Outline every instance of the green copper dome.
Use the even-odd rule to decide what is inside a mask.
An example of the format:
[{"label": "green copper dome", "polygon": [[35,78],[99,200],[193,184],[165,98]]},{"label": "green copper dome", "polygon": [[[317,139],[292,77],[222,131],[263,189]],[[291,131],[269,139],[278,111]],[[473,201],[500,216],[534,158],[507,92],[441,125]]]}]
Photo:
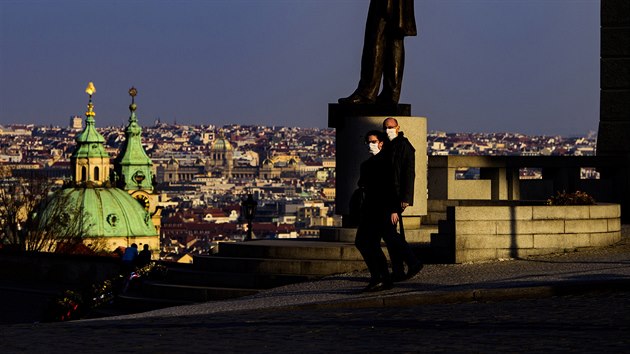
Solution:
[{"label": "green copper dome", "polygon": [[[157,232],[152,222],[151,217],[139,203],[126,192],[117,188],[66,188],[56,192],[60,194],[54,197],[43,212],[43,220],[47,219],[48,215],[54,215],[54,210],[61,207],[67,210],[79,210],[83,213],[84,233],[81,237],[123,237],[156,236]],[[57,205],[63,202],[63,206]]]},{"label": "green copper dome", "polygon": [[232,146],[228,140],[222,137],[220,137],[214,141],[211,147],[211,151],[216,152],[224,152],[233,150]]}]

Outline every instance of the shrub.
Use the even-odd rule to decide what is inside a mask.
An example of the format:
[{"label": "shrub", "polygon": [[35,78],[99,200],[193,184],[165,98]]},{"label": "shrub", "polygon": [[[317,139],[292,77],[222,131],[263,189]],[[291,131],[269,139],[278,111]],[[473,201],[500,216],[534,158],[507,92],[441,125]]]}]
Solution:
[{"label": "shrub", "polygon": [[572,193],[563,192],[559,192],[554,196],[547,200],[547,205],[594,205],[596,200],[585,192],[577,191]]}]

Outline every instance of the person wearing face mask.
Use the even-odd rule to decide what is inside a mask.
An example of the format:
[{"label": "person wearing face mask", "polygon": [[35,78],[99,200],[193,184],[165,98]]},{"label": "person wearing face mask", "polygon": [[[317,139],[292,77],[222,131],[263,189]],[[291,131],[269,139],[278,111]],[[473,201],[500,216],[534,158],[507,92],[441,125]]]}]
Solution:
[{"label": "person wearing face mask", "polygon": [[[389,117],[384,120],[383,127],[388,140],[380,153],[386,161],[386,168],[390,175],[386,178],[392,185],[392,196],[396,210],[390,214],[388,235],[384,237],[386,241],[390,238],[390,243],[395,243],[397,247],[388,247],[392,265],[392,277],[394,281],[406,280],[414,276],[421,270],[423,266],[405,240],[404,231],[401,214],[408,206],[413,205],[415,172],[415,149],[401,131],[396,119]],[[396,230],[396,226],[400,222],[400,234]],[[407,272],[403,271],[405,262],[407,266]]]},{"label": "person wearing face mask", "polygon": [[355,241],[355,245],[362,255],[370,273],[370,281],[363,291],[371,292],[391,289],[393,285],[389,272],[387,261],[381,247],[381,237],[387,235],[389,220],[392,208],[396,208],[391,193],[392,189],[386,187],[392,184],[384,183],[390,175],[386,168],[388,163],[380,152],[386,138],[383,133],[377,130],[373,130],[366,133],[365,140],[368,147],[368,152],[372,155],[361,164],[358,185],[364,197],[360,207],[359,220]]}]

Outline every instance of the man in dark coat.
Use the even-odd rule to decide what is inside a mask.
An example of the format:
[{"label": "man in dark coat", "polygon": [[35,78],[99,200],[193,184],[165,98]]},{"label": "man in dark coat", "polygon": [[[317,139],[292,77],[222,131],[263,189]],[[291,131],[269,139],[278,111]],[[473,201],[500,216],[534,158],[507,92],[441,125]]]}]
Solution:
[{"label": "man in dark coat", "polygon": [[362,255],[365,261],[371,276],[370,281],[364,291],[378,291],[392,288],[392,280],[389,274],[387,260],[381,248],[381,238],[389,234],[391,212],[396,212],[397,207],[393,198],[392,186],[389,182],[390,174],[388,170],[389,163],[383,154],[379,153],[386,138],[382,132],[374,130],[366,133],[366,141],[369,145],[369,150],[372,156],[361,164],[358,184],[359,188],[358,192],[363,194],[363,201],[360,207],[359,216],[359,223],[355,239],[355,245]]},{"label": "man in dark coat", "polygon": [[[378,103],[389,104],[397,104],[400,97],[404,67],[404,36],[417,36],[417,30],[415,20],[413,0],[371,0],[367,18],[361,64],[361,75],[358,87],[349,97],[339,99],[339,103],[344,104]],[[382,77],[383,87],[381,93],[377,96]]]},{"label": "man in dark coat", "polygon": [[[413,205],[415,173],[415,149],[400,130],[397,120],[391,117],[384,120],[383,127],[389,140],[383,147],[381,153],[387,161],[387,168],[391,174],[388,179],[393,187],[393,195],[396,212],[391,214],[390,222],[393,227],[385,238],[388,245],[392,267],[392,277],[394,281],[409,279],[418,273],[422,269],[422,264],[415,255],[405,239],[401,213],[409,206]],[[401,232],[397,233],[395,227],[399,222]],[[405,274],[403,262],[407,264],[407,271]]]}]

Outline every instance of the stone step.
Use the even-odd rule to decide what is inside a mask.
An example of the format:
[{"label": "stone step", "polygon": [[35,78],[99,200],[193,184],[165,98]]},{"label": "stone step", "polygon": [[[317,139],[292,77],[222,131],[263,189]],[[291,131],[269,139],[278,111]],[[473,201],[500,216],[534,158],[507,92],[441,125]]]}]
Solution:
[{"label": "stone step", "polygon": [[193,262],[197,270],[203,270],[215,272],[226,272],[268,274],[285,274],[315,276],[324,276],[328,275],[352,272],[358,270],[362,270],[366,268],[365,263],[361,260],[347,260],[343,261],[327,260],[274,259],[207,256],[195,256]]},{"label": "stone step", "polygon": [[162,282],[144,282],[142,285],[142,294],[149,297],[154,298],[164,299],[188,302],[202,302],[229,299],[251,295],[258,293],[259,289],[229,288],[174,284]]},{"label": "stone step", "polygon": [[356,248],[353,243],[333,242],[328,242],[304,240],[254,240],[256,241],[233,243],[220,243],[217,255],[221,257],[265,258],[277,259],[324,260],[339,260],[360,261],[363,259],[360,253]]},{"label": "stone step", "polygon": [[194,269],[185,269],[179,268],[169,268],[164,281],[172,284],[221,287],[234,288],[267,289],[280,286],[312,280],[318,278],[313,276],[299,275],[275,274],[246,273],[224,272],[212,272]]},{"label": "stone step", "polygon": [[[320,229],[320,241],[329,242],[337,242],[354,243],[356,232],[356,228],[334,228],[330,227]],[[430,242],[430,234],[438,231],[437,225],[421,225],[420,228],[412,229],[405,229],[405,237],[408,243],[425,243]]]},{"label": "stone step", "polygon": [[437,225],[440,220],[445,220],[447,217],[446,211],[441,211],[439,212],[430,212],[425,216],[422,217],[422,221],[423,225]]},{"label": "stone step", "polygon": [[325,242],[339,242],[354,243],[356,232],[356,228],[330,227],[323,227],[319,229],[320,233],[319,240]]}]

